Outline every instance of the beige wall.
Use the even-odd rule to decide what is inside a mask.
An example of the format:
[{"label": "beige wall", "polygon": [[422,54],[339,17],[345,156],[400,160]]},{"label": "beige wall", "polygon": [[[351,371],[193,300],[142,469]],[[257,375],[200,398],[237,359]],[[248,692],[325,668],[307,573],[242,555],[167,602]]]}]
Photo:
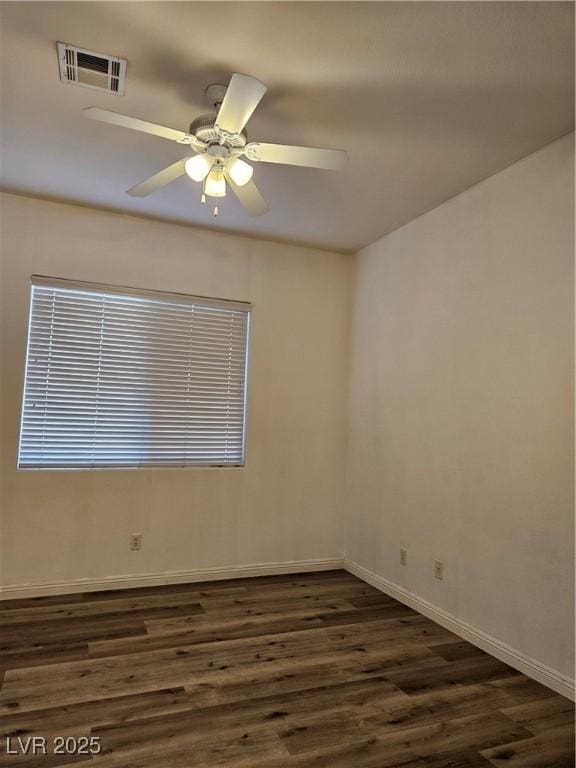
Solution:
[{"label": "beige wall", "polygon": [[[561,673],[571,673],[573,596],[573,137],[565,137],[364,249],[356,258],[230,236],[11,195],[2,195],[2,392],[2,448],[1,567],[4,586],[340,557],[345,543],[349,560]],[[251,344],[247,462],[246,469],[65,472],[17,472],[15,468],[26,335],[29,276],[34,273],[253,301],[254,307]],[[129,532],[144,533],[142,552],[128,552]],[[442,583],[431,576],[434,558],[446,563]],[[399,546],[409,547],[409,567],[399,565]]]},{"label": "beige wall", "polygon": [[[357,257],[350,412],[347,555],[351,560],[560,672],[571,673],[573,653],[573,348],[573,137],[565,137],[364,249]],[[433,559],[445,561],[445,581],[433,579]],[[399,565],[399,546],[409,547],[409,567]]]},{"label": "beige wall", "polygon": [[[341,554],[341,508],[344,453],[346,346],[350,258],[342,255],[217,234],[169,224],[10,195],[2,195],[2,310],[2,584],[35,584],[114,576],[334,557]],[[33,273],[91,281],[253,301],[248,412],[247,464],[245,469],[30,472],[15,470],[26,337],[29,277]],[[128,551],[129,532],[143,533],[143,549],[139,552]]]}]

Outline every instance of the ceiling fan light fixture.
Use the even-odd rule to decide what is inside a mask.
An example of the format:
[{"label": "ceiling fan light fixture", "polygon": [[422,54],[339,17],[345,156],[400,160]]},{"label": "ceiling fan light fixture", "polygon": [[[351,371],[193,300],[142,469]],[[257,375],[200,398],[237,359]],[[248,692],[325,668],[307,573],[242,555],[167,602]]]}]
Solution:
[{"label": "ceiling fan light fixture", "polygon": [[[234,73],[227,86],[210,86],[207,93],[217,112],[195,118],[186,132],[94,106],[85,108],[83,113],[87,118],[152,135],[187,146],[194,155],[184,157],[127,190],[131,197],[145,197],[186,175],[202,184],[201,204],[206,204],[208,196],[218,199],[226,196],[228,184],[241,205],[250,216],[259,216],[267,212],[268,207],[253,180],[253,167],[249,163],[263,162],[269,164],[289,165],[335,171],[343,170],[347,153],[341,150],[286,145],[262,142],[248,142],[245,126],[266,92],[266,86],[250,75]],[[238,159],[243,156],[250,162]],[[215,216],[219,213],[216,205]]]},{"label": "ceiling fan light fixture", "polygon": [[206,178],[210,171],[212,164],[205,154],[198,154],[187,159],[185,163],[185,172],[193,181],[202,182]]},{"label": "ceiling fan light fixture", "polygon": [[239,187],[246,185],[251,179],[253,175],[253,167],[241,159],[237,158],[228,166],[228,173],[234,183]]},{"label": "ceiling fan light fixture", "polygon": [[217,167],[212,169],[206,178],[204,186],[204,194],[211,197],[225,197],[226,193],[226,183],[222,167]]}]

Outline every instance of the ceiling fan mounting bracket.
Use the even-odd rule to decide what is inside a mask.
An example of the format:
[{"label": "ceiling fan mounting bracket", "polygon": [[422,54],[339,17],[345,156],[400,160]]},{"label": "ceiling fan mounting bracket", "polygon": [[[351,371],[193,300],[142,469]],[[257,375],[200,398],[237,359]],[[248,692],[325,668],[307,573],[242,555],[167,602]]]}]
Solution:
[{"label": "ceiling fan mounting bracket", "polygon": [[214,109],[218,110],[223,100],[227,90],[227,86],[219,84],[212,84],[207,87],[205,91],[205,95],[210,104]]}]

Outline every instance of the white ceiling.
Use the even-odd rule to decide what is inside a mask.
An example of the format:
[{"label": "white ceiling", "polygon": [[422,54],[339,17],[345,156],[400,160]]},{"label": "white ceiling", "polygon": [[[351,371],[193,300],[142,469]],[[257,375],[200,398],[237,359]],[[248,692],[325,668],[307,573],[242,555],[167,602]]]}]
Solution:
[{"label": "white ceiling", "polygon": [[[1,163],[3,188],[264,237],[352,252],[573,128],[573,2],[298,2],[294,3],[250,2],[2,2]],[[350,155],[347,169],[340,174],[286,166],[257,165],[254,178],[272,209],[263,218],[249,219],[231,196],[226,198],[217,221],[199,202],[198,186],[184,178],[145,199],[129,198],[123,191],[182,156],[182,146],[159,138],[86,120],[80,109],[93,104],[186,131],[192,118],[208,110],[202,94],[207,84],[226,81],[233,71],[253,74],[270,87],[248,126],[250,139],[346,149]],[[118,97],[60,83],[55,44],[58,40],[128,59],[126,96]]]}]

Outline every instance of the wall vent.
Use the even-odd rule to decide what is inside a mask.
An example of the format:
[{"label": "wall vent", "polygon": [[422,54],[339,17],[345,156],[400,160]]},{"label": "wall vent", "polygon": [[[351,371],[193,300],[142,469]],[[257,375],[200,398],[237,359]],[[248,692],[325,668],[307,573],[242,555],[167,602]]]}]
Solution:
[{"label": "wall vent", "polygon": [[93,89],[107,92],[117,95],[123,95],[125,87],[126,60],[58,42],[58,54],[60,74],[60,78],[63,82],[76,84]]}]

